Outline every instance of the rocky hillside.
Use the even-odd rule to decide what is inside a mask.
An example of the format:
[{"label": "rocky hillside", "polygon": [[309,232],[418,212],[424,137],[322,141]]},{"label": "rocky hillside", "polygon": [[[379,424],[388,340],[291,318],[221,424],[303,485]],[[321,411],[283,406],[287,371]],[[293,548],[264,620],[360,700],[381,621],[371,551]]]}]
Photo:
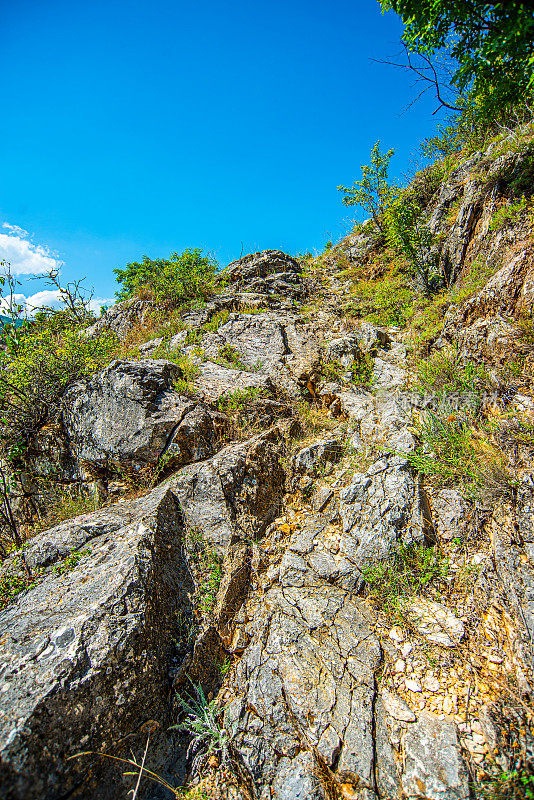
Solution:
[{"label": "rocky hillside", "polygon": [[[225,269],[210,300],[159,316],[152,300],[132,299],[116,305],[84,333],[87,339],[111,330],[122,342],[121,357],[65,389],[55,419],[39,429],[11,488],[14,511],[27,527],[25,546],[8,554],[1,567],[0,656],[0,787],[5,800],[107,799],[134,797],[239,800],[361,800],[521,798],[534,797],[532,716],[534,619],[534,244],[533,232],[534,135],[528,126],[495,140],[488,149],[427,169],[413,180],[431,237],[425,260],[443,284],[426,296],[397,253],[367,223],[317,258],[296,259],[274,249],[246,256]],[[58,497],[82,497],[96,509],[46,528]]]}]

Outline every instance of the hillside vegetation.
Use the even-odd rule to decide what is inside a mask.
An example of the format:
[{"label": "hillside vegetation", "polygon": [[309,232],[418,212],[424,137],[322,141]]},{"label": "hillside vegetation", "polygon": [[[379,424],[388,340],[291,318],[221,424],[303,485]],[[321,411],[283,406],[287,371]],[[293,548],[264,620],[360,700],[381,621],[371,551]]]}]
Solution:
[{"label": "hillside vegetation", "polygon": [[407,56],[426,70],[452,36],[455,71],[447,90],[430,81],[452,118],[423,147],[426,165],[401,187],[389,178],[394,153],[377,143],[352,185],[338,187],[345,206],[363,207],[368,218],[321,253],[292,256],[274,249],[247,255],[222,269],[198,248],[117,268],[118,302],[95,319],[79,284],[64,288],[65,309],[4,326],[0,382],[0,558],[0,732],[0,787],[7,800],[157,798],[197,800],[523,800],[534,797],[534,326],[534,120],[532,114],[532,14],[527,3],[386,3],[404,19]]}]

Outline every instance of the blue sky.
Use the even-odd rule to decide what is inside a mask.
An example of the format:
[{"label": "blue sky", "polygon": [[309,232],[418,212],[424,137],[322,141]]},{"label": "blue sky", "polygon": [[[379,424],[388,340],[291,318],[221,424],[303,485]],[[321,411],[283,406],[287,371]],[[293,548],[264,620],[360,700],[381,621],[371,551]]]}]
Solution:
[{"label": "blue sky", "polygon": [[[245,253],[273,246],[292,253],[321,250],[328,239],[339,239],[347,227],[351,209],[343,207],[337,184],[352,184],[376,140],[396,149],[392,172],[399,178],[409,170],[419,141],[436,129],[435,104],[430,97],[401,114],[415,96],[411,76],[371,60],[396,55],[402,28],[395,14],[381,15],[377,0],[320,2],[295,0],[206,2],[112,0],[77,3],[54,0],[19,0],[2,4],[0,47],[4,110],[0,120],[0,255],[9,258],[18,271],[42,271],[45,259],[56,259],[66,280],[86,276],[100,298],[112,297],[116,288],[112,269],[147,254],[159,258],[192,246],[206,249],[223,265]],[[26,295],[46,289],[23,274],[20,291]]]}]

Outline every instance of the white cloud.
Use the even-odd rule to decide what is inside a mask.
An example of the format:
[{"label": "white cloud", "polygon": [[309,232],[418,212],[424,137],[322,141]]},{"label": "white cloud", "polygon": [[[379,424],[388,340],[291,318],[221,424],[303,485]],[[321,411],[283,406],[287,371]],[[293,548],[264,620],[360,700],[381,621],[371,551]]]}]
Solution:
[{"label": "white cloud", "polygon": [[[31,317],[40,310],[45,308],[60,309],[64,307],[63,303],[60,299],[60,294],[58,290],[43,290],[27,297],[23,294],[16,293],[11,296],[12,307],[22,306],[21,317],[27,316]],[[102,306],[111,306],[114,302],[114,298],[109,298],[93,297],[89,304],[89,309],[98,317]],[[0,314],[7,314],[10,310],[10,295],[6,297],[0,297]]]},{"label": "white cloud", "polygon": [[59,290],[43,290],[26,298],[26,310],[29,316],[31,316],[36,312],[43,308],[61,309],[65,304],[60,299],[60,294]]},{"label": "white cloud", "polygon": [[0,259],[9,262],[13,275],[38,275],[45,274],[53,269],[59,269],[63,262],[53,255],[48,248],[33,243],[28,233],[17,226],[4,222],[2,226],[9,233],[0,233]]}]

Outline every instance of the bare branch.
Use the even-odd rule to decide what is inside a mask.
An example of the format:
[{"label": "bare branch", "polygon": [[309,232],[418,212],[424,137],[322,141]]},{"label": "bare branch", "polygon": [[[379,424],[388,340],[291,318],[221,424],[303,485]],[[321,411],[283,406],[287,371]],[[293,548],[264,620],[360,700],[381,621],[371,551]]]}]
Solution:
[{"label": "bare branch", "polygon": [[[433,114],[443,107],[453,111],[461,112],[463,109],[446,101],[443,97],[443,90],[440,84],[437,72],[432,62],[426,55],[420,53],[416,54],[421,58],[424,63],[420,65],[413,64],[413,55],[404,44],[404,52],[406,59],[405,63],[399,63],[395,61],[379,59],[370,59],[376,63],[386,64],[393,67],[413,72],[417,77],[417,82],[422,81],[428,84],[428,88],[433,88],[440,105]],[[420,98],[424,91],[417,96],[416,100]],[[409,108],[413,103],[406,107]]]}]

